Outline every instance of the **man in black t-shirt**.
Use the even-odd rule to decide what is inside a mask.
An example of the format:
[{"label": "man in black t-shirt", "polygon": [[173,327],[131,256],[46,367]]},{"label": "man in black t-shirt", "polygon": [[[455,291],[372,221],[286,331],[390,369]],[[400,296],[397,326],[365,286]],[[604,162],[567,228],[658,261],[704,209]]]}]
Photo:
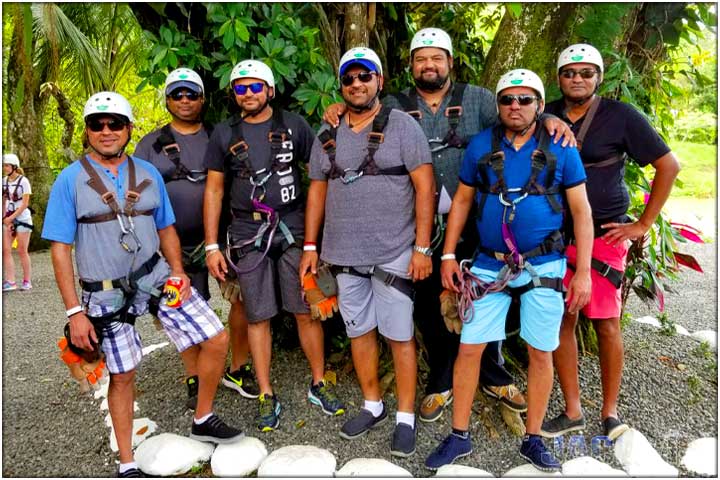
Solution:
[{"label": "man in black t-shirt", "polygon": [[[273,109],[268,102],[274,97],[275,83],[273,74],[268,66],[258,60],[244,60],[232,69],[230,81],[241,113],[217,125],[211,136],[205,159],[208,175],[204,199],[205,234],[208,270],[216,278],[224,280],[229,268],[237,273],[249,323],[248,331],[250,346],[260,390],[257,426],[260,431],[272,431],[278,427],[281,405],[273,391],[270,380],[271,346],[270,319],[282,309],[295,315],[301,345],[310,365],[312,378],[307,399],[321,407],[326,414],[337,415],[344,413],[344,407],[324,380],[324,345],[322,325],[311,317],[302,296],[298,269],[302,252],[305,201],[301,187],[300,167],[308,162],[315,135],[308,123],[300,116],[280,109]],[[218,230],[222,199],[225,194],[230,194],[232,221],[227,233],[228,261],[219,253],[218,236],[227,234]],[[229,191],[225,191],[225,177],[229,175]]]},{"label": "man in black t-shirt", "polygon": [[[642,115],[632,106],[615,100],[598,97],[596,93],[603,76],[603,62],[600,54],[592,45],[579,44],[568,47],[561,53],[558,62],[558,77],[563,99],[547,104],[546,111],[564,119],[571,127],[577,138],[581,157],[587,173],[587,193],[592,209],[595,237],[593,246],[592,285],[591,300],[581,312],[591,320],[598,337],[603,394],[601,417],[605,435],[614,440],[629,428],[618,417],[617,404],[622,374],[624,353],[619,319],[622,307],[620,285],[625,269],[625,261],[630,241],[642,238],[651,227],[667,199],[680,168],[677,160],[667,145]],[[541,432],[547,438],[586,428],[580,404],[577,347],[575,332],[578,312],[566,311],[560,334],[560,346],[554,353],[554,360],[565,401],[565,411],[557,417],[544,423]],[[642,215],[634,222],[628,217],[629,197],[624,180],[624,162],[628,157],[641,166],[652,165],[656,171],[649,199]],[[572,276],[576,249],[572,244],[567,248],[568,266],[567,282]]]}]

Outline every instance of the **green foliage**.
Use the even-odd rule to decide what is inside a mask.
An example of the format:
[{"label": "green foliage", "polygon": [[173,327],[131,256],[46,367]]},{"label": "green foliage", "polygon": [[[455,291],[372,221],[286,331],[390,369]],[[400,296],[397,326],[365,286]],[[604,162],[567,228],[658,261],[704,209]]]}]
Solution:
[{"label": "green foliage", "polygon": [[690,395],[691,395],[690,402],[692,404],[698,403],[702,398],[702,394],[701,390],[702,382],[698,376],[694,374],[689,374],[686,381]]},{"label": "green foliage", "polygon": [[673,197],[686,197],[707,199],[716,197],[717,189],[716,181],[717,171],[717,145],[713,145],[674,141],[670,141],[670,147],[681,163],[682,169],[672,193]]},{"label": "green foliage", "polygon": [[709,360],[713,359],[715,355],[714,354],[711,349],[708,342],[704,341],[690,351],[695,356],[702,359]]},{"label": "green foliage", "polygon": [[685,142],[689,142],[697,144],[715,145],[717,142],[717,115],[713,113],[698,113],[700,114],[684,115],[675,121],[672,138]]},{"label": "green foliage", "polygon": [[676,325],[674,321],[668,317],[667,312],[662,312],[656,317],[660,323],[659,333],[666,336],[674,336],[677,334]]}]

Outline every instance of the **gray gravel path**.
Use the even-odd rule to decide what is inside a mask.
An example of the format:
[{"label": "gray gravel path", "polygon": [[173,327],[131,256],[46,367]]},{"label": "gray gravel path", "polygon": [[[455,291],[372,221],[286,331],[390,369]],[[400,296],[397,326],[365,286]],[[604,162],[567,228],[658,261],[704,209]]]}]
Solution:
[{"label": "gray gravel path", "polygon": [[[109,448],[109,430],[105,425],[98,401],[79,393],[59,358],[56,343],[64,323],[64,310],[54,284],[48,251],[33,254],[34,291],[3,294],[3,396],[2,475],[12,477],[101,477],[114,475],[116,456]],[[682,336],[666,337],[650,326],[633,323],[625,329],[626,365],[619,410],[629,424],[643,432],[669,462],[677,467],[688,443],[698,437],[717,436],[717,354],[703,356],[694,340]],[[338,468],[354,457],[383,457],[411,471],[415,476],[429,476],[422,462],[441,438],[449,432],[450,415],[444,415],[438,423],[420,425],[416,455],[399,461],[388,454],[392,422],[349,444],[336,436],[344,418],[330,418],[308,404],[304,395],[310,378],[306,361],[299,349],[276,351],[273,366],[274,383],[284,407],[280,430],[267,436],[254,432],[255,404],[224,388],[219,391],[216,408],[219,415],[265,441],[269,451],[291,444],[310,444],[330,450],[337,458]],[[187,435],[192,415],[184,409],[185,391],[179,358],[170,345],[147,356],[138,372],[138,417],[148,417],[158,423],[158,431]],[[678,293],[668,294],[667,307],[671,319],[691,330],[717,329],[717,265],[715,244],[697,246],[690,245],[682,250],[696,255],[706,271],[704,275],[684,270]],[[516,452],[520,442],[507,431],[494,402],[484,399],[475,407],[485,415],[473,414],[471,432],[475,441],[475,452],[461,463],[484,469],[499,475],[523,462]],[[583,398],[589,436],[599,434],[600,384],[597,358],[580,358]],[[331,365],[338,373],[338,394],[348,402],[351,415],[357,412],[362,397],[354,377]],[[156,332],[149,317],[144,317],[138,323],[145,345],[167,341],[163,333]],[[654,315],[654,311],[633,300],[628,309],[635,316]],[[559,412],[561,395],[556,384],[549,412]],[[391,392],[385,395],[392,412],[396,403]],[[221,302],[213,301],[214,306],[228,310]]]}]

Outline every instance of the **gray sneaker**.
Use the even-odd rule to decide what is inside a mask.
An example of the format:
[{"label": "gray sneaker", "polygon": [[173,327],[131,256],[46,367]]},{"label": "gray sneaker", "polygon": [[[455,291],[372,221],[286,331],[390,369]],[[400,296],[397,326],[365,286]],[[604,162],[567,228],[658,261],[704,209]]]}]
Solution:
[{"label": "gray sneaker", "polygon": [[383,423],[387,420],[387,412],[385,407],[383,404],[383,410],[379,417],[375,418],[369,410],[363,408],[358,415],[345,422],[341,429],[340,434],[341,437],[347,440],[351,440],[361,436],[371,429],[375,428]]},{"label": "gray sneaker", "polygon": [[543,422],[540,432],[540,435],[546,438],[554,438],[573,431],[584,430],[586,427],[584,416],[582,416],[578,419],[572,421],[565,413],[561,413],[560,415],[548,421]]},{"label": "gray sneaker", "polygon": [[416,449],[416,429],[404,423],[398,423],[395,427],[391,444],[391,455],[398,457],[408,457],[415,453]]}]

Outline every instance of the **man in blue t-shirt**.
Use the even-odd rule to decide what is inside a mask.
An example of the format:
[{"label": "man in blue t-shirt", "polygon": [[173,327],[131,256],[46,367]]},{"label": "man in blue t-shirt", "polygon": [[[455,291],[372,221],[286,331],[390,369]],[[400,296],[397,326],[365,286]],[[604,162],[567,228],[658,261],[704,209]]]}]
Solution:
[{"label": "man in blue t-shirt", "polygon": [[[460,173],[460,183],[452,202],[442,257],[441,274],[444,288],[461,293],[463,299],[472,299],[471,305],[459,301],[460,316],[467,316],[461,332],[461,343],[454,369],[453,431],[426,460],[427,468],[436,469],[473,452],[468,430],[471,408],[483,351],[487,343],[505,338],[505,317],[513,296],[520,298],[521,336],[528,344],[529,363],[526,432],[519,454],[543,471],[558,471],[561,465],[544,446],[539,434],[552,387],[552,351],[558,346],[560,325],[564,308],[562,280],[566,269],[560,230],[563,219],[563,191],[574,220],[578,251],[577,273],[567,290],[568,309],[574,311],[586,304],[590,294],[590,251],[592,240],[591,214],[585,190],[585,174],[576,149],[553,144],[536,122],[544,106],[544,88],[538,76],[527,69],[511,70],[500,78],[496,90],[500,125],[474,136],[468,146]],[[477,204],[478,253],[471,268],[462,270],[455,259],[455,249],[474,200]]]}]

